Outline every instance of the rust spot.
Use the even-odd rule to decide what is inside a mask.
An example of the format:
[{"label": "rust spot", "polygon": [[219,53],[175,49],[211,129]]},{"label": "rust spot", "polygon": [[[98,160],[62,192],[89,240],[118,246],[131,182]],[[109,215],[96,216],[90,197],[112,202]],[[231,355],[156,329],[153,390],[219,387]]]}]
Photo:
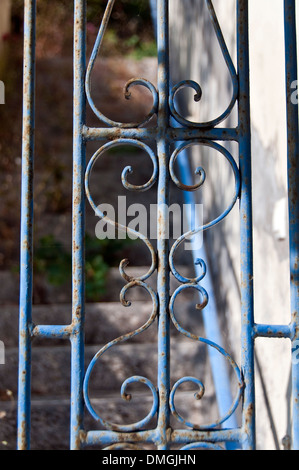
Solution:
[{"label": "rust spot", "polygon": [[248,407],[245,413],[245,419],[247,424],[249,424],[251,422],[254,410],[254,407],[252,403],[248,406]]}]

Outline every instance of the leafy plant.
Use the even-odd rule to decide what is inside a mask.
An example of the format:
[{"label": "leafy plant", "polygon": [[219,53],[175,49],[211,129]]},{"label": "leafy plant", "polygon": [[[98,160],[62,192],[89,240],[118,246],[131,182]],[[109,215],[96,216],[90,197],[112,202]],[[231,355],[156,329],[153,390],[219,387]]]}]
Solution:
[{"label": "leafy plant", "polygon": [[102,255],[97,255],[91,259],[87,260],[85,265],[86,277],[85,287],[86,295],[87,300],[91,301],[95,301],[99,299],[99,295],[104,294],[106,290],[106,278],[109,267],[105,262]]},{"label": "leafy plant", "polygon": [[66,251],[61,243],[56,240],[53,235],[47,235],[40,239],[36,248],[35,247],[34,262],[34,269],[36,273],[45,275],[48,281],[51,285],[58,286],[62,285],[70,278],[71,272],[71,263],[72,265],[71,255]]},{"label": "leafy plant", "polygon": [[[109,268],[119,262],[119,253],[133,241],[129,239],[121,240],[100,240],[87,234],[85,238],[85,279],[86,301],[97,301],[100,295],[105,294],[106,288],[106,281]],[[53,235],[47,235],[40,239],[35,249],[34,260],[34,272],[45,277],[50,284],[57,287],[62,286],[70,279],[72,271],[72,256],[64,247],[61,242],[57,241]]]},{"label": "leafy plant", "polygon": [[[148,0],[118,0],[115,4],[112,12],[101,52],[102,55],[134,55],[134,48],[136,48],[137,59],[145,56],[154,54],[154,38],[151,15],[150,4]],[[46,0],[38,0],[37,5],[37,13],[38,17],[37,26],[37,49],[42,55],[47,54],[53,49],[53,53],[58,50],[69,49],[72,45],[73,25],[73,3],[68,0],[53,0],[49,2]],[[87,0],[87,23],[92,26],[96,33],[100,25],[107,4],[107,0]],[[23,18],[24,0],[15,0],[12,3],[12,10],[13,24],[23,25]]]}]

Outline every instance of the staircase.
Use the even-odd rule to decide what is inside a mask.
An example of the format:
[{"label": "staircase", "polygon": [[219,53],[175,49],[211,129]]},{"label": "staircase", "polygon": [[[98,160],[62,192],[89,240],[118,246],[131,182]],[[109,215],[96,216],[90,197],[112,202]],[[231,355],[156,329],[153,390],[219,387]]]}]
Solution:
[{"label": "staircase", "polygon": [[[93,407],[101,417],[115,423],[128,424],[136,422],[146,416],[152,406],[152,400],[147,387],[130,390],[133,399],[128,403],[120,397],[120,388],[123,381],[134,375],[140,375],[149,379],[156,387],[157,381],[157,330],[155,322],[150,328],[126,343],[122,343],[106,352],[96,365],[92,375],[90,393]],[[31,448],[41,450],[60,450],[69,449],[70,390],[70,346],[68,341],[35,339],[33,343],[32,364],[32,425]],[[110,293],[110,301],[86,304],[85,358],[86,366],[98,350],[108,342],[128,332],[133,331],[147,321],[151,313],[152,305],[143,289],[133,288],[128,296],[132,303],[130,308],[123,307],[117,299],[117,291],[124,285],[116,269],[111,269],[109,276],[109,285],[115,287]],[[196,423],[203,424],[217,419],[215,400],[208,362],[206,347],[189,340],[178,333],[173,326],[171,340],[171,380],[173,384],[182,377],[191,375],[200,379],[205,384],[206,392],[202,400],[196,401],[193,396],[194,390],[178,390],[176,397],[176,408],[188,419]],[[0,450],[12,450],[16,448],[17,379],[18,359],[18,306],[8,304],[1,307],[0,330],[5,338],[5,365],[0,365]],[[69,324],[71,316],[71,304],[49,304],[33,306],[33,319],[36,324]],[[198,334],[203,334],[200,315],[194,308],[196,301],[184,293],[177,302],[177,318],[184,318],[183,325]],[[89,413],[86,413],[85,430],[100,429]],[[173,420],[172,427],[183,426]],[[131,275],[136,275],[136,268],[131,268]],[[149,282],[154,286],[155,282],[154,276]],[[172,290],[176,285],[176,281],[172,279]],[[180,272],[187,272],[184,266]],[[149,426],[155,426],[154,420]],[[141,267],[138,272],[144,272]]]},{"label": "staircase", "polygon": [[[44,79],[38,81],[38,94],[43,97],[46,90],[57,89],[58,100],[50,106],[55,110],[59,103],[63,118],[52,129],[48,122],[48,108],[40,107],[37,123],[40,136],[49,135],[48,141],[57,142],[57,125],[61,131],[59,144],[50,152],[53,158],[49,158],[42,145],[43,139],[37,142],[35,176],[35,239],[51,234],[71,251],[72,132],[71,127],[72,83],[72,57],[45,60],[39,67]],[[157,321],[148,330],[128,341],[110,349],[99,360],[92,374],[91,385],[92,404],[100,416],[112,422],[127,424],[134,423],[146,416],[152,404],[152,399],[148,387],[132,387],[132,399],[129,403],[121,398],[120,389],[124,380],[134,375],[144,376],[157,386]],[[69,449],[70,396],[70,343],[65,340],[34,339],[32,358],[32,424],[31,449]],[[136,329],[147,321],[152,311],[149,295],[141,288],[131,288],[126,297],[133,302],[130,308],[124,308],[119,301],[119,294],[124,284],[117,268],[111,268],[108,274],[107,291],[100,303],[86,303],[85,356],[86,368],[96,352],[111,340]],[[0,450],[14,450],[16,445],[17,390],[18,376],[18,276],[10,271],[0,271],[0,338],[5,344],[5,365],[0,365]],[[189,340],[171,327],[171,385],[184,376],[194,376],[204,383],[206,391],[202,400],[196,401],[193,396],[195,390],[190,391],[183,384],[176,394],[176,407],[187,420],[201,424],[213,422],[218,416],[209,364],[207,347]],[[135,98],[128,103],[122,96],[122,86],[133,76],[145,76],[155,84],[157,74],[155,60],[146,58],[138,62],[121,58],[116,60],[105,59],[96,65],[94,81],[102,85],[95,89],[96,98],[102,103],[104,113],[115,119],[125,116],[127,121],[137,120],[145,115],[152,104],[152,97],[135,89]],[[147,156],[123,150],[104,159],[93,170],[92,192],[96,203],[105,202],[117,207],[117,195],[127,196],[127,204],[141,203],[146,206],[157,203],[157,187],[145,193],[128,192],[121,184],[121,173],[127,165],[132,165],[135,174],[129,176],[133,184],[144,184],[152,175],[152,164]],[[34,324],[69,324],[71,320],[71,284],[57,291],[47,284],[34,298],[33,317]],[[196,334],[205,336],[200,312],[194,309],[198,299],[196,293],[184,291],[176,300],[177,317],[186,329]],[[148,269],[148,253],[142,242],[140,247],[134,247],[129,257],[131,266],[125,270],[133,277],[145,273]],[[188,266],[193,265],[190,253],[184,253],[175,266],[183,274],[188,274]],[[94,236],[97,219],[87,203],[87,232]],[[171,203],[182,203],[182,193],[171,183]],[[85,429],[97,429],[97,423],[86,412]],[[98,148],[100,143],[90,143],[88,150],[89,158]],[[91,126],[99,126],[98,122],[89,110],[88,121]],[[154,275],[147,282],[156,291],[156,279]],[[171,278],[171,293],[178,285],[177,280]],[[18,173],[15,186],[19,197],[20,177]],[[16,234],[19,223],[18,214],[14,209]],[[172,420],[171,427],[182,427],[176,421]],[[19,250],[16,246],[12,253],[17,259]],[[155,427],[154,420],[148,427]],[[58,73],[61,78],[57,84]],[[65,132],[65,123],[69,123]]]}]

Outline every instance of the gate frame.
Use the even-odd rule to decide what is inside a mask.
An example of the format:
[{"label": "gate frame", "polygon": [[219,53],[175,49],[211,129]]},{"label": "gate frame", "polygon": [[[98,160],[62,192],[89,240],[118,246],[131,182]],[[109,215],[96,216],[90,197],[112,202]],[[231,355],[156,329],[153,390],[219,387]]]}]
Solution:
[{"label": "gate frame", "polygon": [[[299,338],[298,297],[298,217],[299,211],[296,184],[298,180],[298,104],[291,103],[292,83],[297,80],[297,63],[295,9],[295,0],[284,0],[286,61],[286,95],[288,138],[288,173],[289,193],[291,294],[292,318],[289,325],[268,325],[256,324],[254,320],[252,213],[252,185],[251,162],[249,55],[248,20],[248,0],[237,0],[237,30],[238,128],[200,127],[185,127],[175,128],[170,126],[169,77],[168,0],[157,0],[158,84],[158,123],[156,129],[146,129],[136,126],[130,127],[90,128],[86,126],[86,92],[85,88],[86,68],[86,0],[74,0],[74,92],[73,137],[73,267],[72,322],[68,325],[34,325],[32,319],[33,211],[35,99],[35,56],[36,0],[25,0],[23,118],[21,223],[19,342],[18,450],[30,449],[31,379],[31,354],[33,337],[62,338],[71,340],[71,398],[70,449],[80,449],[87,445],[102,444],[122,448],[124,442],[154,442],[159,450],[167,450],[170,444],[184,444],[186,449],[207,447],[216,449],[221,442],[240,442],[244,450],[255,450],[254,342],[257,337],[280,338],[290,338],[294,352]],[[168,201],[170,141],[236,141],[239,145],[239,169],[241,176],[240,204],[241,252],[242,347],[241,364],[242,378],[244,382],[243,397],[242,426],[236,429],[172,430],[169,425],[170,413],[169,340],[169,274],[169,242],[162,237],[158,238],[158,272],[157,293],[159,300],[158,343],[158,382],[157,386],[159,398],[158,421],[156,429],[135,432],[103,431],[85,431],[83,421],[84,399],[84,301],[84,270],[85,198],[84,183],[86,162],[85,145],[90,140],[114,139],[116,137],[125,139],[148,140],[157,139],[159,169],[158,190],[159,215],[158,233],[163,234],[168,219],[162,209]],[[293,449],[299,450],[299,365],[293,361],[292,369],[293,391]],[[114,0],[109,0],[108,4],[113,7]]]}]

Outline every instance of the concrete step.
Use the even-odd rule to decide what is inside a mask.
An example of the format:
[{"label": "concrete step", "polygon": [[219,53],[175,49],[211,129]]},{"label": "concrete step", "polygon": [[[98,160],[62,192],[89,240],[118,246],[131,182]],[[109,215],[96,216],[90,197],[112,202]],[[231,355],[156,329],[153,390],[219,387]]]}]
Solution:
[{"label": "concrete step", "polygon": [[[51,285],[44,280],[40,278],[36,284],[36,299],[40,297],[44,299],[44,304],[71,303],[72,294],[71,281],[66,282],[63,286],[55,286]],[[0,294],[0,312],[5,305],[18,305],[19,299],[19,274],[8,270],[0,271],[0,281],[1,285]],[[104,302],[119,301],[120,292],[126,282],[121,276],[118,267],[111,267],[107,274],[106,293],[99,295],[99,302]],[[148,271],[149,266],[127,266],[126,273],[133,278],[140,277]],[[149,296],[143,288],[131,288],[129,295],[131,300],[140,300],[144,301],[149,300]],[[191,259],[189,266],[180,265],[175,268],[184,276],[194,277],[194,272]],[[156,291],[157,289],[157,275],[156,272],[145,282]],[[172,274],[170,276],[170,290],[172,293],[179,284]],[[179,296],[183,298],[187,295],[183,293]]]},{"label": "concrete step", "polygon": [[[122,382],[133,375],[146,376],[155,386],[157,382],[157,318],[152,326],[141,334],[122,344],[112,347],[98,361],[91,376],[90,389],[92,400],[101,416],[112,421],[128,423],[137,421],[148,413],[144,409],[145,405],[151,406],[151,397],[137,388],[130,403],[124,402],[119,395]],[[32,367],[32,449],[68,449],[69,436],[70,359],[71,355],[69,341],[37,339],[33,340]],[[86,303],[85,346],[85,363],[87,367],[91,359],[101,347],[122,335],[137,329],[149,319],[152,309],[152,303],[148,294],[144,289],[136,288],[128,290],[126,298],[133,303],[127,308],[122,306],[119,301],[119,292],[125,283],[119,274],[118,269],[113,269],[109,272],[111,289],[109,296],[118,300],[116,302]],[[5,343],[5,364],[0,366],[0,449],[15,449],[16,437],[16,415],[18,356],[18,304],[3,304],[0,309],[0,339]],[[208,365],[206,346],[186,338],[171,325],[171,377],[172,383],[185,376],[194,376],[201,380],[209,391],[202,403],[192,400],[192,392],[189,406],[184,416],[191,421],[196,416],[204,421],[214,421],[209,417],[215,413],[213,386]],[[196,291],[189,289],[193,292],[180,294],[176,303],[176,316],[184,327],[198,335],[205,336],[200,312],[195,310],[195,305],[198,300]],[[68,302],[43,305],[34,305],[32,315],[35,324],[69,324],[71,320],[71,306]],[[145,267],[126,269],[132,277],[139,276],[147,271]],[[177,392],[177,406],[186,404],[185,392]],[[95,429],[95,424],[87,413],[86,422],[86,429]],[[154,274],[147,282],[155,289],[156,279]],[[172,276],[171,283],[172,292],[178,286],[177,282]],[[179,271],[187,275],[187,270],[183,268]]]},{"label": "concrete step", "polygon": [[[86,318],[85,327],[85,343],[90,345],[94,344],[105,343],[122,335],[127,332],[133,331],[138,328],[147,321],[151,314],[152,308],[152,302],[135,302],[129,307],[122,306],[120,302],[86,304],[85,314]],[[72,319],[72,308],[71,304],[53,304],[51,305],[35,305],[32,309],[32,316],[33,322],[37,325],[67,325],[71,323]],[[6,305],[1,307],[0,326],[1,324],[1,336],[6,348],[18,346],[18,316],[19,314],[17,306]],[[154,338],[154,327],[143,334],[142,341],[149,341]],[[37,338],[33,340],[35,345],[41,344],[45,341]],[[61,341],[51,340],[53,344],[61,344]],[[138,336],[132,341],[139,341],[142,339]]]},{"label": "concrete step", "polygon": [[[146,387],[134,386],[128,391],[132,394],[132,402],[124,402],[119,395],[122,382],[133,375],[142,375],[150,379],[155,386],[157,382],[157,343],[135,344],[124,343],[107,351],[99,360],[92,374],[90,384],[90,396],[95,409],[102,418],[120,424],[126,424],[138,421],[148,413],[152,403],[152,399]],[[66,346],[58,346],[46,347],[37,345],[32,349],[32,449],[67,449],[69,440],[70,347]],[[217,418],[212,381],[207,363],[206,350],[205,346],[185,339],[180,342],[175,338],[171,343],[171,375],[172,385],[180,378],[191,375],[198,378],[204,383],[207,392],[201,402],[193,400],[193,393],[179,390],[176,395],[176,405],[178,410],[186,419],[199,424],[213,421]],[[16,443],[17,355],[17,348],[8,348],[5,365],[0,367],[0,450],[14,450]],[[101,346],[86,346],[86,366]],[[86,412],[85,430],[98,429],[97,423]],[[182,427],[173,418],[172,427]],[[155,426],[155,420],[148,427]]]},{"label": "concrete step", "polygon": [[[106,343],[122,335],[135,330],[147,322],[150,317],[152,310],[152,302],[147,300],[137,300],[133,298],[139,294],[132,292],[136,289],[131,289],[126,298],[132,302],[130,307],[125,307],[119,302],[87,303],[85,309],[85,343],[90,345],[97,344]],[[185,328],[194,333],[204,335],[202,324],[202,314],[194,308],[198,300],[196,292],[190,292],[190,298],[182,295],[182,300],[179,295],[175,304],[175,314],[177,318]],[[32,316],[33,322],[37,325],[67,325],[71,323],[72,309],[71,304],[51,304],[47,305],[34,305],[32,309]],[[18,334],[19,310],[17,305],[2,305],[0,308],[0,339],[4,342],[6,350],[11,347],[18,347]],[[135,336],[131,341],[136,342],[152,342],[157,340],[156,327],[154,324],[140,335]],[[171,335],[179,338],[183,336],[173,327],[171,330]],[[33,343],[36,345],[42,344],[44,340],[36,338]],[[51,344],[61,344],[61,340],[51,340]]]},{"label": "concrete step", "polygon": [[[101,356],[94,368],[90,380],[90,387],[91,393],[106,390],[119,390],[123,381],[129,377],[137,375],[146,377],[155,384],[157,380],[157,343],[134,344],[124,343],[112,347]],[[68,395],[70,388],[71,351],[69,345],[65,346],[36,347],[32,349],[32,395],[39,397],[47,395]],[[207,370],[207,347],[203,344],[188,340],[181,342],[174,340],[171,344],[171,378],[174,382],[184,376],[193,376],[204,380]],[[0,396],[5,395],[5,391],[9,390],[13,397],[17,397],[18,352],[17,348],[11,348],[6,351],[5,364],[0,366]],[[97,346],[85,346],[85,362],[86,368],[94,355],[101,349],[101,345]]]},{"label": "concrete step", "polygon": [[[39,399],[32,399],[31,416],[31,450],[65,450],[69,449],[70,402],[68,398],[50,397],[45,400]],[[133,393],[131,402],[124,401],[115,391],[111,391],[92,401],[92,406],[101,417],[117,424],[133,424],[146,416],[152,405],[152,399],[150,395],[142,393]],[[194,390],[187,391],[177,392],[175,402],[177,410],[181,413],[184,418],[200,425],[211,423],[219,418],[215,404],[215,397],[207,391],[201,401],[194,400]],[[17,406],[15,401],[0,402],[0,450],[16,450],[16,443]],[[85,412],[84,425],[85,431],[103,429],[86,410]],[[184,426],[171,416],[171,428],[178,429]],[[146,427],[150,429],[156,427],[156,416]],[[95,450],[99,447],[91,447]]]}]

